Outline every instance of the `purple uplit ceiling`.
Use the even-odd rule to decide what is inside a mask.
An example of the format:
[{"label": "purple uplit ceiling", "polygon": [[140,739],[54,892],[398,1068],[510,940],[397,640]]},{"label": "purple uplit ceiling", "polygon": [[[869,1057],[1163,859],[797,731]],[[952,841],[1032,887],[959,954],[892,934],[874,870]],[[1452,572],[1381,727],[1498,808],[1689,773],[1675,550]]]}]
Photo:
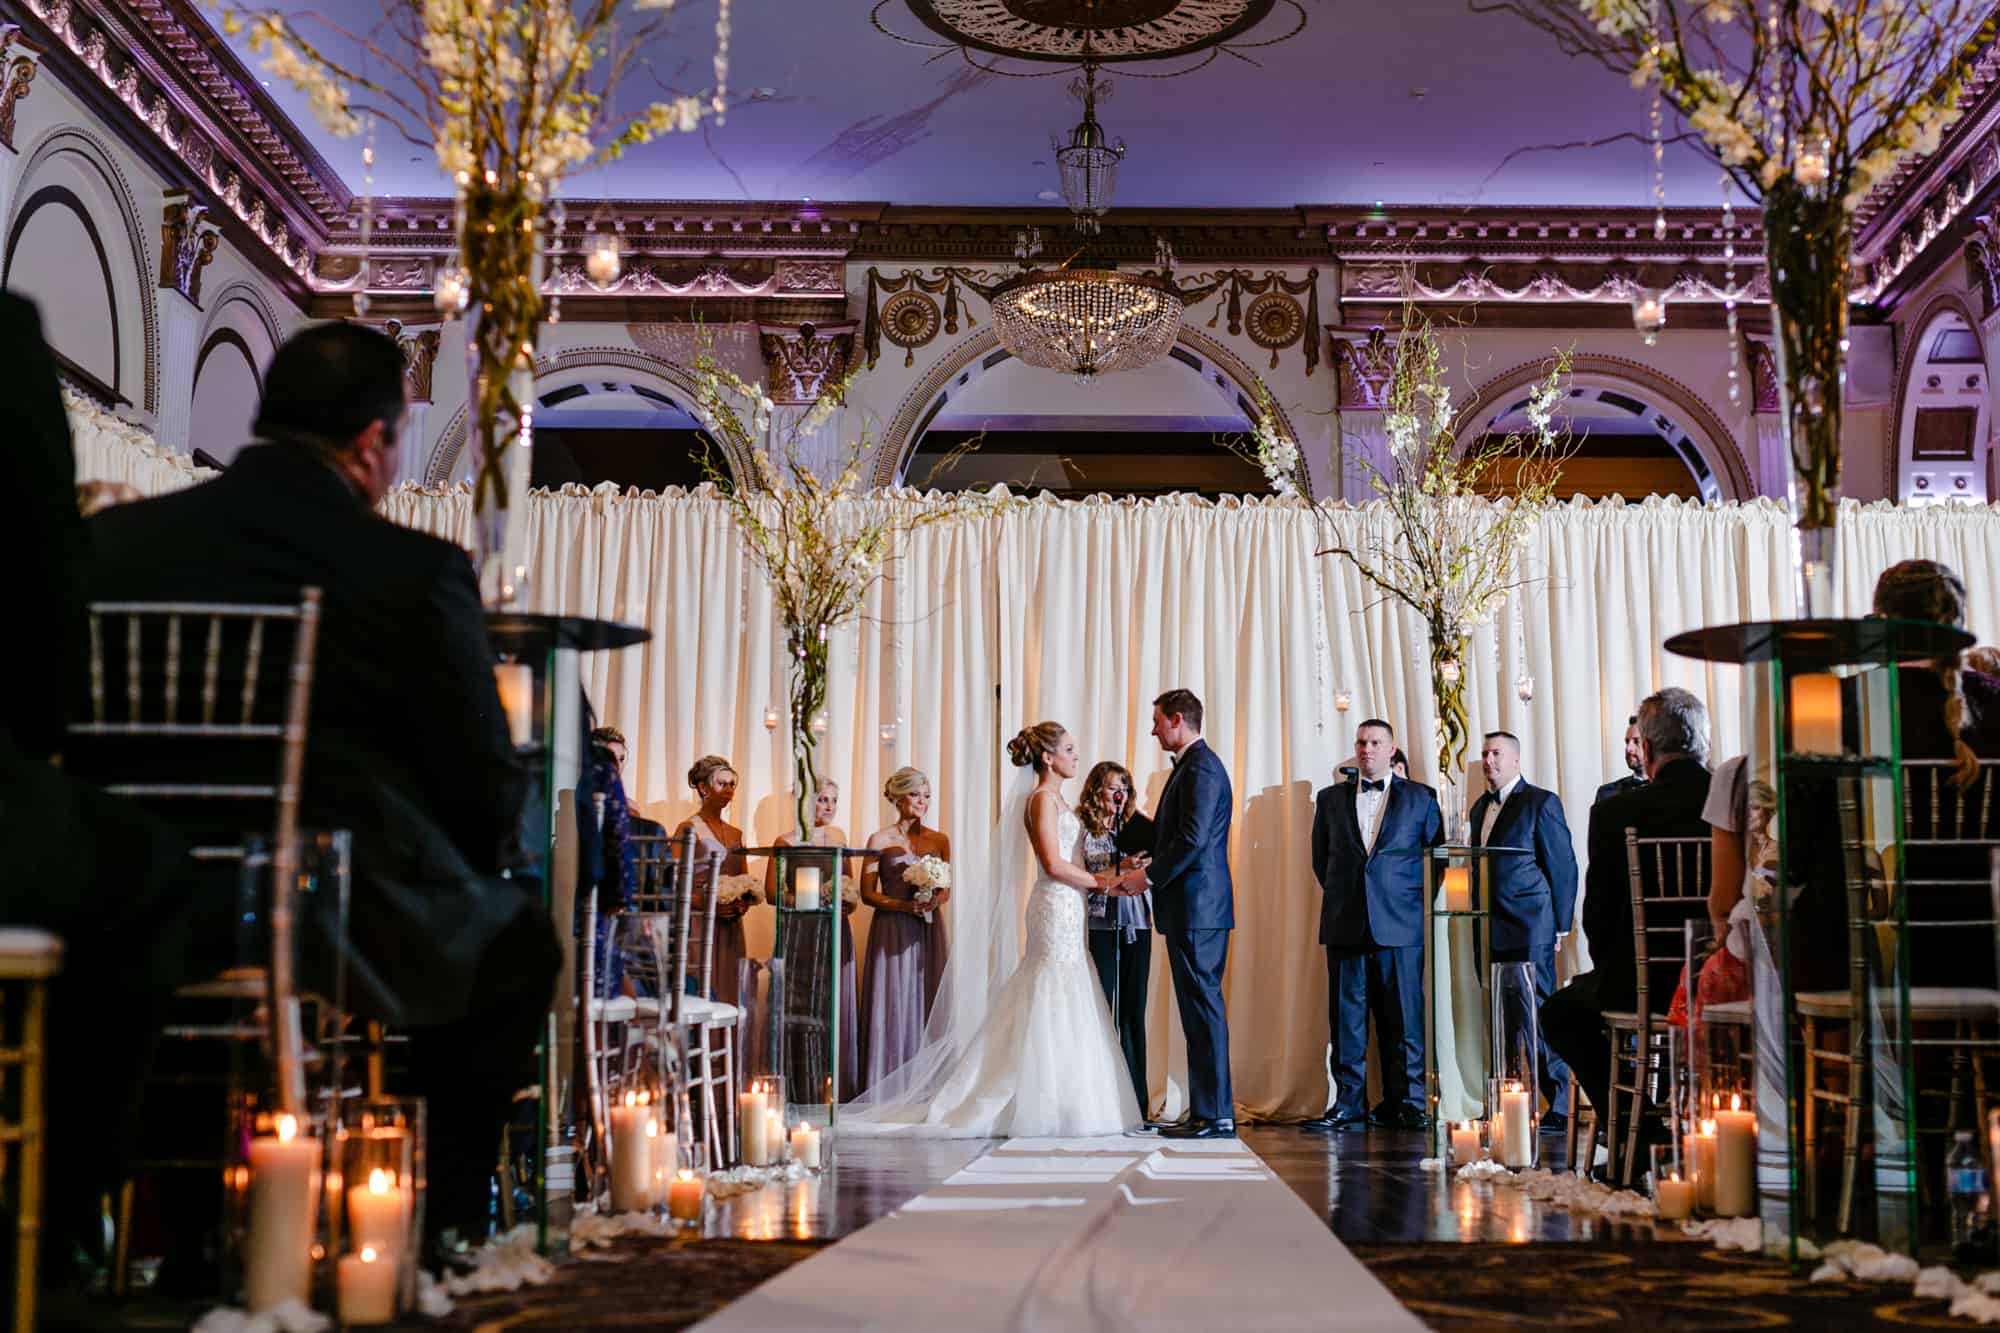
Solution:
[{"label": "purple uplit ceiling", "polygon": [[[1645,205],[1652,197],[1644,97],[1604,68],[1563,57],[1545,35],[1505,16],[1473,14],[1462,0],[1302,0],[1307,26],[1289,42],[1217,57],[1183,78],[1137,77],[1193,62],[1110,67],[1115,93],[1099,107],[1105,129],[1129,144],[1116,195],[1119,206],[1257,207],[1320,203]],[[570,184],[570,197],[866,200],[908,205],[1033,206],[1057,186],[1048,140],[1079,119],[1066,68],[1036,79],[981,73],[954,51],[918,48],[884,35],[870,22],[871,0],[734,0],[731,85],[739,94],[770,90],[703,134],[669,136]],[[679,0],[667,31],[649,44],[626,92],[636,98],[656,82],[694,92],[708,84],[715,0]],[[449,191],[431,155],[384,130],[378,139],[378,192],[434,196]],[[361,142],[334,139],[312,123],[298,94],[276,85],[272,91],[356,193],[362,187]],[[1689,149],[1668,150],[1669,203],[1708,206],[1719,200],[1715,169]],[[364,24],[377,0],[274,0],[307,33],[313,11]],[[882,23],[914,38],[937,40],[902,3],[884,6]],[[1248,38],[1281,34],[1297,20],[1282,3]],[[1014,71],[1045,74],[1057,67],[1005,62]],[[1629,134],[1607,146],[1549,149]],[[237,51],[261,75],[241,37]]]}]

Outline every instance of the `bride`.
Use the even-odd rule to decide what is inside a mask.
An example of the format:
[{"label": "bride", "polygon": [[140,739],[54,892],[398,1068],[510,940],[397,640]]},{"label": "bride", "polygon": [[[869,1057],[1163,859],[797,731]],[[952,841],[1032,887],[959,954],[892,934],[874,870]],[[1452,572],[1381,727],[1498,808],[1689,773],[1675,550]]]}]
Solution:
[{"label": "bride", "polygon": [[[1023,730],[1007,746],[1014,767],[1033,772],[1014,784],[995,835],[993,885],[954,888],[953,955],[919,1052],[859,1101],[844,1108],[838,1124],[842,1133],[961,1137],[1088,1137],[1120,1134],[1141,1120],[1114,1027],[1087,950],[1086,894],[1101,890],[1100,880],[1077,863],[1083,826],[1061,795],[1062,784],[1079,770],[1075,742],[1058,723],[1044,722]],[[1018,920],[1018,889],[1034,871],[1027,888],[1025,953],[1008,975]]]}]

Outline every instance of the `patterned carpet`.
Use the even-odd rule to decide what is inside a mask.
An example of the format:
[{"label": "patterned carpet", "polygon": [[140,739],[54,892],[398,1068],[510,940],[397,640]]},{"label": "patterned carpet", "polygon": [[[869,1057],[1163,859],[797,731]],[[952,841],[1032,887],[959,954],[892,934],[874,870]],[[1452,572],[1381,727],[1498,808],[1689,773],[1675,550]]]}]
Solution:
[{"label": "patterned carpet", "polygon": [[1783,1328],[1844,1330],[1976,1327],[1965,1320],[1949,1320],[1944,1301],[1911,1299],[1908,1284],[1810,1283],[1778,1262],[1687,1242],[1610,1248],[1577,1244],[1470,1246],[1458,1244],[1393,1244],[1352,1246],[1360,1260],[1416,1314],[1440,1333],[1533,1328],[1564,1330],[1630,1328],[1652,1333]]}]

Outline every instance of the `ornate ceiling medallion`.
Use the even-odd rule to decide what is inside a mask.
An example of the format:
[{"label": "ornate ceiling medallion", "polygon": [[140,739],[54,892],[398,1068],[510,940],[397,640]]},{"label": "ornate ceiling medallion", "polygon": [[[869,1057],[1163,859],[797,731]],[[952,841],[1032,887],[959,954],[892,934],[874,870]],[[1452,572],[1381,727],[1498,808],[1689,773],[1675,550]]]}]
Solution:
[{"label": "ornate ceiling medallion", "polygon": [[906,0],[911,11],[928,27],[957,44],[999,55],[1042,61],[1076,62],[1088,55],[1099,62],[1164,59],[1194,53],[1225,43],[1268,16],[1277,0]]}]

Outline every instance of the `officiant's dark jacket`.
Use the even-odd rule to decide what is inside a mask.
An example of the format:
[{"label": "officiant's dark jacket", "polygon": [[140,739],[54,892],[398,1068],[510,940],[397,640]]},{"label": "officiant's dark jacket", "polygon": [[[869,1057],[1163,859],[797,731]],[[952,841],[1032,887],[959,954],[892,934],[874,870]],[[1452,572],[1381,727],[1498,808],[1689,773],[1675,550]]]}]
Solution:
[{"label": "officiant's dark jacket", "polygon": [[[1527,854],[1496,855],[1487,859],[1493,890],[1491,942],[1496,954],[1517,953],[1536,959],[1553,946],[1557,934],[1568,930],[1574,920],[1578,876],[1572,838],[1559,798],[1551,791],[1535,787],[1523,779],[1518,782],[1495,820],[1490,840],[1492,847],[1526,848]],[[1474,803],[1469,818],[1475,846],[1495,796],[1489,791]]]},{"label": "officiant's dark jacket", "polygon": [[[554,940],[538,901],[499,872],[517,858],[519,813],[526,789],[498,699],[484,619],[470,560],[456,545],[382,519],[348,481],[301,447],[263,443],[245,449],[221,477],[167,496],[111,508],[91,521],[97,556],[93,597],[283,603],[311,584],[323,592],[302,807],[306,827],[350,829],[354,839],[349,1002],[362,1014],[408,1024],[443,1024],[480,1010],[509,979],[495,976],[488,946],[505,931],[516,944],[517,977],[554,964]],[[305,978],[325,967],[326,918],[306,938]]]},{"label": "officiant's dark jacket", "polygon": [[1233,812],[1233,790],[1224,765],[1204,741],[1198,739],[1184,749],[1155,809],[1153,859],[1149,869],[1155,927],[1162,932],[1233,930],[1233,883],[1228,862],[1228,835]]},{"label": "officiant's dark jacket", "polygon": [[1424,915],[1422,858],[1426,849],[1443,841],[1442,820],[1435,792],[1425,784],[1390,778],[1385,794],[1386,803],[1372,853],[1364,842],[1356,814],[1357,779],[1324,788],[1317,796],[1312,846],[1314,871],[1323,892],[1319,941],[1334,953],[1360,953],[1372,948],[1402,948],[1422,945]]}]

